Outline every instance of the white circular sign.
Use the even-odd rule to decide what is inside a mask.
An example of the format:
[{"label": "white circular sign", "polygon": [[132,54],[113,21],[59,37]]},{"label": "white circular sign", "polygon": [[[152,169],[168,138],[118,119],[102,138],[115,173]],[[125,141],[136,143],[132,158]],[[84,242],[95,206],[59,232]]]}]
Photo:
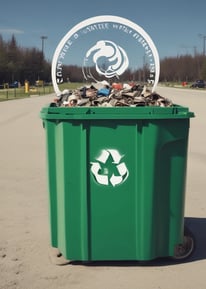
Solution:
[{"label": "white circular sign", "polygon": [[56,94],[61,94],[61,84],[67,82],[73,82],[81,80],[87,82],[101,81],[105,80],[108,82],[121,81],[126,79],[129,81],[143,81],[148,83],[152,87],[152,91],[154,91],[159,80],[160,67],[159,62],[159,56],[156,48],[151,38],[140,26],[129,20],[121,17],[109,15],[103,15],[86,19],[75,26],[64,36],[57,47],[52,60],[52,81]]}]

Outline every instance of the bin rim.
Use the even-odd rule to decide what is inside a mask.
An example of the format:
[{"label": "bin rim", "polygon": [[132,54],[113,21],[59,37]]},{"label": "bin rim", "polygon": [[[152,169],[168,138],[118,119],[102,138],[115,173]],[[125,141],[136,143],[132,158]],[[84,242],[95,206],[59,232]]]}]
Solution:
[{"label": "bin rim", "polygon": [[190,112],[188,107],[178,105],[174,105],[170,107],[159,107],[155,106],[139,107],[74,107],[70,108],[64,107],[52,107],[48,105],[42,108],[40,112],[40,118],[44,120],[58,120],[81,119],[85,119],[83,120],[92,119],[152,119],[180,119],[191,118],[195,116],[193,112]]}]

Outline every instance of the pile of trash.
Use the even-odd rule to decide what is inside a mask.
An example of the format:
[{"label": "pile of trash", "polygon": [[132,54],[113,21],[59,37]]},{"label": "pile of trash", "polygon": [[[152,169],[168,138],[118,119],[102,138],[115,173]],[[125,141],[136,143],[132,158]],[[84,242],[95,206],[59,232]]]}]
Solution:
[{"label": "pile of trash", "polygon": [[84,106],[107,107],[116,107],[123,106],[127,107],[146,106],[157,106],[164,107],[173,106],[173,103],[167,98],[163,97],[156,93],[151,91],[145,84],[137,84],[139,83],[128,84],[114,83],[111,85],[106,81],[99,82],[95,82],[88,86],[83,86],[78,89],[72,90],[65,89],[51,104],[51,106],[66,107],[80,107]]}]

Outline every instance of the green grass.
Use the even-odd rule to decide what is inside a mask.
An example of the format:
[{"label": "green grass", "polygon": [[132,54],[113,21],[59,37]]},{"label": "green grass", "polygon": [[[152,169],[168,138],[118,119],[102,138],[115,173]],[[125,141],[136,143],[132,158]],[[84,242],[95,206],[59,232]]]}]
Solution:
[{"label": "green grass", "polygon": [[[0,89],[0,102],[9,100],[25,98],[29,97],[33,95],[42,95],[49,94],[54,92],[53,86],[51,84],[50,86],[30,87],[29,92],[27,93],[25,93],[25,89],[24,87],[16,88],[4,89]],[[59,84],[59,88],[62,92],[65,89],[71,89],[71,90],[79,88],[87,84],[79,83],[64,83],[60,85]]]},{"label": "green grass", "polygon": [[58,86],[61,91],[63,91],[65,89],[71,89],[71,90],[79,88],[83,86],[90,85],[92,84],[90,83],[81,83],[77,82],[73,83],[68,82],[70,83],[65,83],[61,84]]},{"label": "green grass", "polygon": [[[48,86],[38,87],[30,87],[30,89],[28,93],[25,93],[25,91],[24,87],[7,89],[0,89],[0,102],[3,101],[11,100],[16,99],[25,98],[29,97],[33,95],[43,95],[47,94],[54,93],[54,90],[52,85]],[[71,89],[71,90],[80,88],[81,87],[86,85],[90,85],[92,83],[81,83],[75,82],[77,83],[64,83],[59,85],[59,89],[62,91],[65,89]],[[184,87],[182,87],[181,83],[167,82],[169,83],[160,83],[163,85],[174,87],[178,86],[183,88],[187,88],[190,87],[190,83],[188,83],[188,85]]]},{"label": "green grass", "polygon": [[16,88],[4,89],[0,89],[0,101],[5,101],[9,100],[25,98],[29,97],[33,95],[40,95],[49,94],[54,92],[53,87],[54,86],[46,86],[42,87],[30,87],[29,91],[30,92],[26,93],[24,87]]}]

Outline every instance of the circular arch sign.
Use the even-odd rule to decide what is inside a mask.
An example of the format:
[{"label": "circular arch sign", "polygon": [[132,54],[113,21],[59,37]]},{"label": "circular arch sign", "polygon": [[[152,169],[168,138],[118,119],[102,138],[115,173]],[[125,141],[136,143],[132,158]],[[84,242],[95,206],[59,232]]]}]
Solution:
[{"label": "circular arch sign", "polygon": [[156,48],[150,36],[137,24],[125,18],[109,15],[102,15],[89,18],[75,25],[62,39],[59,43],[55,51],[52,62],[52,81],[56,95],[61,94],[61,83],[73,81],[75,70],[79,77],[79,72],[81,71],[83,81],[90,82],[96,82],[105,80],[108,82],[121,80],[122,75],[129,72],[130,80],[143,80],[152,87],[152,91],[154,91],[159,80],[160,67],[159,62],[159,56]]}]

